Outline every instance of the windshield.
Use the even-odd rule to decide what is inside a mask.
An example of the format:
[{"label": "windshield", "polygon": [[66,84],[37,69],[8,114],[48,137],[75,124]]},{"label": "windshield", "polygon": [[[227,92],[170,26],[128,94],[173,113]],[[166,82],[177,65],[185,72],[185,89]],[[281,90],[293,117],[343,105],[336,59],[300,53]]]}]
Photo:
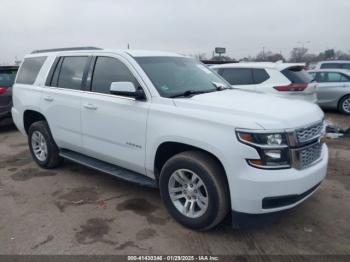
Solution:
[{"label": "windshield", "polygon": [[0,86],[5,87],[11,87],[13,84],[16,76],[17,70],[1,70],[0,68]]},{"label": "windshield", "polygon": [[208,92],[216,91],[218,86],[222,86],[229,87],[229,84],[210,69],[209,69],[204,65],[191,58],[179,57],[137,57],[136,60],[148,76],[162,97],[172,97],[183,94],[184,92],[189,91],[198,93],[203,92],[203,93]]}]

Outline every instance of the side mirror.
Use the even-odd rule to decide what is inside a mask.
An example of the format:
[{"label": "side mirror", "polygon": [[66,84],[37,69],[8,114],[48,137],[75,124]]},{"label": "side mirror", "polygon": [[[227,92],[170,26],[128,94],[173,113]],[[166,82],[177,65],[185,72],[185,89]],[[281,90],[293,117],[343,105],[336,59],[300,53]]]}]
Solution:
[{"label": "side mirror", "polygon": [[142,89],[143,88],[136,88],[134,84],[131,82],[112,82],[110,88],[110,93],[113,94],[121,96],[133,97],[138,100],[145,100],[146,97]]}]

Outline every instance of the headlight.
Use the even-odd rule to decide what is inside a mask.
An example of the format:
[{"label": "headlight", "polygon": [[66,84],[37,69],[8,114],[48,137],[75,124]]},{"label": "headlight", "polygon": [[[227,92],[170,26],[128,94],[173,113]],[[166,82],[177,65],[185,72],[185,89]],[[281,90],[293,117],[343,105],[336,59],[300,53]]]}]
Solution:
[{"label": "headlight", "polygon": [[241,142],[255,145],[260,146],[287,146],[287,139],[285,134],[279,133],[259,133],[243,132],[237,131],[237,132],[238,137]]},{"label": "headlight", "polygon": [[260,159],[247,159],[247,162],[251,165],[255,167],[266,169],[277,169],[290,168],[291,165],[290,158],[287,136],[285,133],[263,133],[257,132],[237,131],[237,136],[240,142],[241,142],[255,148],[259,154]]}]

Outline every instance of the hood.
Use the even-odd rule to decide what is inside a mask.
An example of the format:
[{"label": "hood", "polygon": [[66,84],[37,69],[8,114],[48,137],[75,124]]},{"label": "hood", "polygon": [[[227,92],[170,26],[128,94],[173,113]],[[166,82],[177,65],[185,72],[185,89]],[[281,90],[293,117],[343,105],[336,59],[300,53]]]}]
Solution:
[{"label": "hood", "polygon": [[207,111],[210,114],[222,115],[223,114],[227,116],[227,121],[232,121],[232,125],[239,128],[249,128],[248,123],[253,122],[257,124],[263,129],[281,129],[298,128],[324,119],[324,114],[318,106],[312,103],[299,100],[291,100],[274,96],[252,92],[239,90],[226,90],[222,91],[209,93],[198,95],[188,98],[174,99],[175,105],[182,108],[188,108]]}]

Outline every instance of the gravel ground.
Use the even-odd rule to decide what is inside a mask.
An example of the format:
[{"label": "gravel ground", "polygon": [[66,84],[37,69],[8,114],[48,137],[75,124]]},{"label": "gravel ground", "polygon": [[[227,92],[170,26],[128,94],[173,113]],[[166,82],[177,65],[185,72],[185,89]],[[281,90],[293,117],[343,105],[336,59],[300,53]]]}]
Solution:
[{"label": "gravel ground", "polygon": [[[29,154],[26,139],[10,124],[3,124],[0,129],[0,254],[211,254],[215,255],[240,254],[350,254],[350,164],[350,138],[327,140],[330,150],[330,162],[327,177],[319,190],[307,201],[283,215],[276,223],[256,229],[236,231],[223,224],[208,232],[199,233],[188,230],[177,224],[167,213],[161,202],[158,191],[135,186],[118,180],[112,177],[69,162],[57,169],[48,171],[40,169],[32,160]],[[350,127],[350,117],[327,111],[327,119],[344,127]]]}]

